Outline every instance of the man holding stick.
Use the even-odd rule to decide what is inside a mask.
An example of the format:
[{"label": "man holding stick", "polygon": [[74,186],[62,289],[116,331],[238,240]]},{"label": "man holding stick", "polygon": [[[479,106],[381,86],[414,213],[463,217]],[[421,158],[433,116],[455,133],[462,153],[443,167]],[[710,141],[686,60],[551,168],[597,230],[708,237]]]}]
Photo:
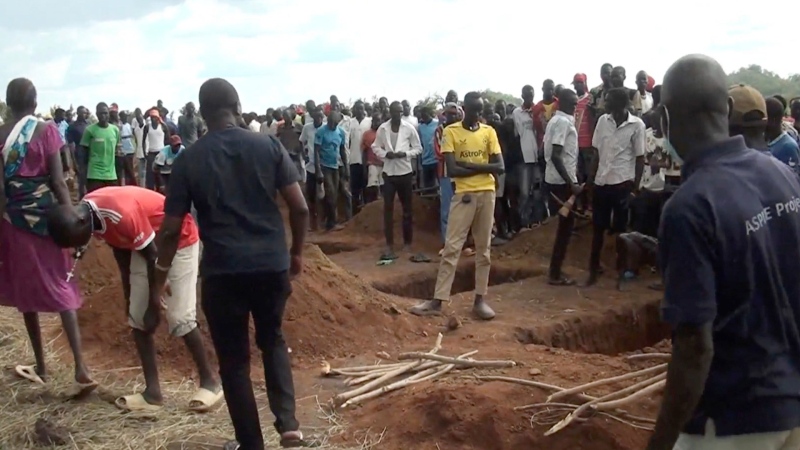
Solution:
[{"label": "man holding stick", "polygon": [[800,278],[798,274],[800,257],[800,182],[793,170],[768,155],[749,149],[741,136],[729,137],[728,116],[734,105],[728,91],[725,72],[718,62],[704,55],[688,55],[671,65],[664,78],[660,118],[667,151],[682,165],[683,183],[664,208],[659,233],[659,260],[665,287],[662,316],[673,328],[673,347],[661,409],[647,450],[800,449]]},{"label": "man holding stick", "polygon": [[[550,201],[550,211],[557,211],[560,207],[559,202],[571,206],[582,190],[582,185],[578,185],[577,174],[578,152],[578,137],[574,115],[578,99],[574,91],[567,89],[562,89],[559,101],[559,108],[547,125],[544,137],[544,154],[546,162],[545,182],[552,197]],[[574,225],[575,217],[573,212],[568,207],[564,215],[559,214],[559,222],[550,263],[548,284],[559,286],[566,286],[573,285],[574,281],[561,272],[562,266]]]}]

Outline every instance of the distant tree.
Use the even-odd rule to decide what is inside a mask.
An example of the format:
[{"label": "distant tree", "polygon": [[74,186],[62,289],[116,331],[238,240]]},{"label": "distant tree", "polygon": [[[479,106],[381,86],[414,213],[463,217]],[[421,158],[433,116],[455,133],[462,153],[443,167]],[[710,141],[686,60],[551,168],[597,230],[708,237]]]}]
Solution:
[{"label": "distant tree", "polygon": [[499,100],[503,100],[507,103],[510,103],[518,106],[522,104],[522,99],[513,95],[496,91],[489,89],[484,90],[480,92],[483,98],[493,103]]},{"label": "distant tree", "polygon": [[11,118],[11,112],[7,105],[4,102],[0,101],[0,122],[6,122],[10,120]]},{"label": "distant tree", "polygon": [[779,94],[789,99],[800,96],[800,74],[794,74],[785,79],[779,75],[754,64],[736,71],[728,75],[728,80],[729,84],[746,84],[751,86],[758,90],[766,97]]}]

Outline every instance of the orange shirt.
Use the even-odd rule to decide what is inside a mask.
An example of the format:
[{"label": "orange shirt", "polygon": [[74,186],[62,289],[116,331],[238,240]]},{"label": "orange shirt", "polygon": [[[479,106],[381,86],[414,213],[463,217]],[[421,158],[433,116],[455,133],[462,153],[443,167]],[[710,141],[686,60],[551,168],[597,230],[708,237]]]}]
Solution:
[{"label": "orange shirt", "polygon": [[[84,200],[101,219],[101,228],[94,231],[95,236],[105,241],[113,247],[125,250],[141,250],[148,246],[154,239],[164,219],[164,206],[165,196],[157,192],[136,186],[104,187],[85,195]],[[183,223],[178,249],[184,248],[199,242],[199,237],[198,229],[191,215],[187,215]]]}]

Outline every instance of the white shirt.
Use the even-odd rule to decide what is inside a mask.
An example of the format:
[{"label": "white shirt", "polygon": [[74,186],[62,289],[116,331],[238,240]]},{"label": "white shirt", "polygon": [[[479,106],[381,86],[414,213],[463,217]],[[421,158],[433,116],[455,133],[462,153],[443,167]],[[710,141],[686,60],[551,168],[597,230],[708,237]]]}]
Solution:
[{"label": "white shirt", "polygon": [[350,121],[351,130],[350,133],[350,140],[348,160],[350,164],[363,164],[363,153],[361,149],[361,145],[364,132],[370,129],[372,120],[371,117],[364,117],[359,124],[358,119],[354,118]]},{"label": "white shirt", "polygon": [[574,116],[568,115],[558,110],[548,123],[546,129],[543,142],[544,148],[544,154],[546,162],[545,177],[545,182],[549,184],[558,185],[566,184],[566,182],[558,172],[552,161],[553,145],[558,145],[563,147],[562,158],[565,168],[572,183],[577,183],[578,139]]},{"label": "white shirt", "polygon": [[[393,146],[391,136],[392,131],[391,120],[382,124],[378,129],[375,141],[372,146],[373,151],[377,157],[384,161],[384,165],[383,172],[388,176],[398,176],[407,174],[412,172],[412,158],[422,153],[421,141],[418,134],[413,125],[405,121],[401,120],[397,135],[396,145]],[[403,152],[407,155],[403,158],[387,159],[386,156],[389,152]]]},{"label": "white shirt", "polygon": [[[315,140],[315,136],[317,129],[312,121],[304,124],[301,134],[299,138],[301,143],[305,145],[306,150],[309,162],[306,165],[306,171],[309,173],[315,174],[314,144]],[[324,127],[324,124],[320,125]]]},{"label": "white shirt", "polygon": [[595,182],[598,186],[618,184],[635,179],[635,164],[636,158],[644,155],[645,141],[645,130],[643,120],[628,112],[628,118],[618,127],[611,114],[605,114],[598,120],[593,137],[592,146],[598,149],[599,161]]},{"label": "white shirt", "polygon": [[643,114],[647,112],[652,109],[653,105],[653,98],[651,93],[649,92],[645,92],[644,96],[641,96],[641,103],[642,109],[641,113]]},{"label": "white shirt", "polygon": [[131,121],[131,129],[132,127],[135,143],[135,152],[134,154],[136,158],[144,158],[144,148],[143,135],[144,127],[148,125],[147,119],[142,119],[142,126],[140,126],[139,121],[134,118]]},{"label": "white shirt", "polygon": [[402,116],[402,120],[403,120],[414,126],[415,129],[418,130],[419,124],[418,125],[418,120],[415,116],[411,115],[407,116]]},{"label": "white shirt", "polygon": [[[665,183],[665,179],[664,168],[660,169],[656,174],[652,174],[652,169],[648,163],[646,163],[643,172],[639,188],[657,192],[663,191]],[[663,147],[663,138],[656,138],[652,128],[648,128],[645,133],[645,148],[646,160],[653,158],[660,160],[666,156]]]},{"label": "white shirt", "polygon": [[538,159],[538,149],[532,117],[530,111],[522,109],[522,107],[518,107],[513,111],[512,116],[514,121],[515,135],[519,137],[523,158],[525,163],[535,163]]},{"label": "white shirt", "polygon": [[261,124],[256,120],[252,120],[248,126],[250,130],[256,132],[260,132]]},{"label": "white shirt", "polygon": [[147,132],[146,152],[152,153],[161,151],[165,145],[164,141],[165,135],[164,130],[164,126],[159,125],[154,128],[153,129],[152,124],[149,120],[146,126],[148,127]]}]

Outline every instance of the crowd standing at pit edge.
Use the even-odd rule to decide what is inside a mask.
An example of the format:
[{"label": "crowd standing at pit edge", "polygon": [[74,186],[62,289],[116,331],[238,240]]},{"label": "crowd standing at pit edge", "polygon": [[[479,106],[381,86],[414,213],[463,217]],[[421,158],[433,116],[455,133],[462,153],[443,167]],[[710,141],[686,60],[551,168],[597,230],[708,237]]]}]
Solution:
[{"label": "crowd standing at pit edge", "polygon": [[[92,235],[111,245],[120,270],[129,319],[146,382],[145,391],[117,398],[116,405],[126,411],[157,410],[163,406],[152,336],[164,315],[171,335],[182,337],[198,368],[199,388],[186,407],[197,412],[209,411],[225,397],[236,434],[225,449],[263,450],[264,442],[250,376],[248,321],[253,316],[257,345],[262,352],[269,403],[284,448],[312,445],[300,432],[288,351],[280,327],[293,280],[302,273],[302,251],[307,229],[341,230],[337,211],[342,197],[347,221],[368,202],[383,200],[386,247],[378,261],[387,266],[398,258],[392,231],[395,194],[402,205],[402,251],[414,261],[431,260],[413,249],[413,196],[440,196],[443,247],[434,297],[411,308],[415,315],[438,314],[449,297],[459,256],[475,254],[476,284],[473,313],[486,321],[496,316],[487,301],[491,248],[555,216],[558,221],[548,280],[558,287],[576,283],[561,268],[576,220],[591,220],[593,239],[586,288],[604,273],[599,260],[605,234],[617,238],[617,285],[621,290],[649,263],[662,273],[662,316],[673,329],[673,350],[662,405],[647,450],[795,450],[800,448],[800,200],[797,129],[800,124],[800,99],[766,98],[747,85],[727,86],[725,73],[715,59],[691,54],[673,63],[659,86],[643,71],[636,75],[636,89],[624,88],[625,68],[604,64],[601,69],[602,83],[589,91],[586,74],[575,74],[571,90],[546,79],[537,103],[532,85],[522,87],[522,105],[487,104],[476,91],[461,98],[451,90],[440,110],[382,98],[373,105],[358,101],[348,110],[332,95],[328,104],[270,110],[263,122],[254,114],[242,114],[238,91],[224,79],[210,79],[199,88],[200,115],[190,102],[176,124],[161,103],[129,117],[114,104],[97,104],[97,124],[89,124],[87,108],[79,107],[74,121],[60,108],[51,122],[36,118],[36,87],[24,77],[10,81],[5,98],[13,117],[0,127],[1,149],[0,304],[16,307],[23,315],[36,363],[14,368],[20,377],[42,385],[48,383],[38,313],[59,313],[75,359],[75,389],[87,393],[98,387],[82,356],[77,314],[82,302],[72,272]],[[219,363],[219,381],[206,358],[196,321],[196,281],[202,281],[201,301]],[[278,194],[288,206],[292,245],[287,247]],[[74,205],[66,185],[71,169],[76,175],[80,200]]]}]

